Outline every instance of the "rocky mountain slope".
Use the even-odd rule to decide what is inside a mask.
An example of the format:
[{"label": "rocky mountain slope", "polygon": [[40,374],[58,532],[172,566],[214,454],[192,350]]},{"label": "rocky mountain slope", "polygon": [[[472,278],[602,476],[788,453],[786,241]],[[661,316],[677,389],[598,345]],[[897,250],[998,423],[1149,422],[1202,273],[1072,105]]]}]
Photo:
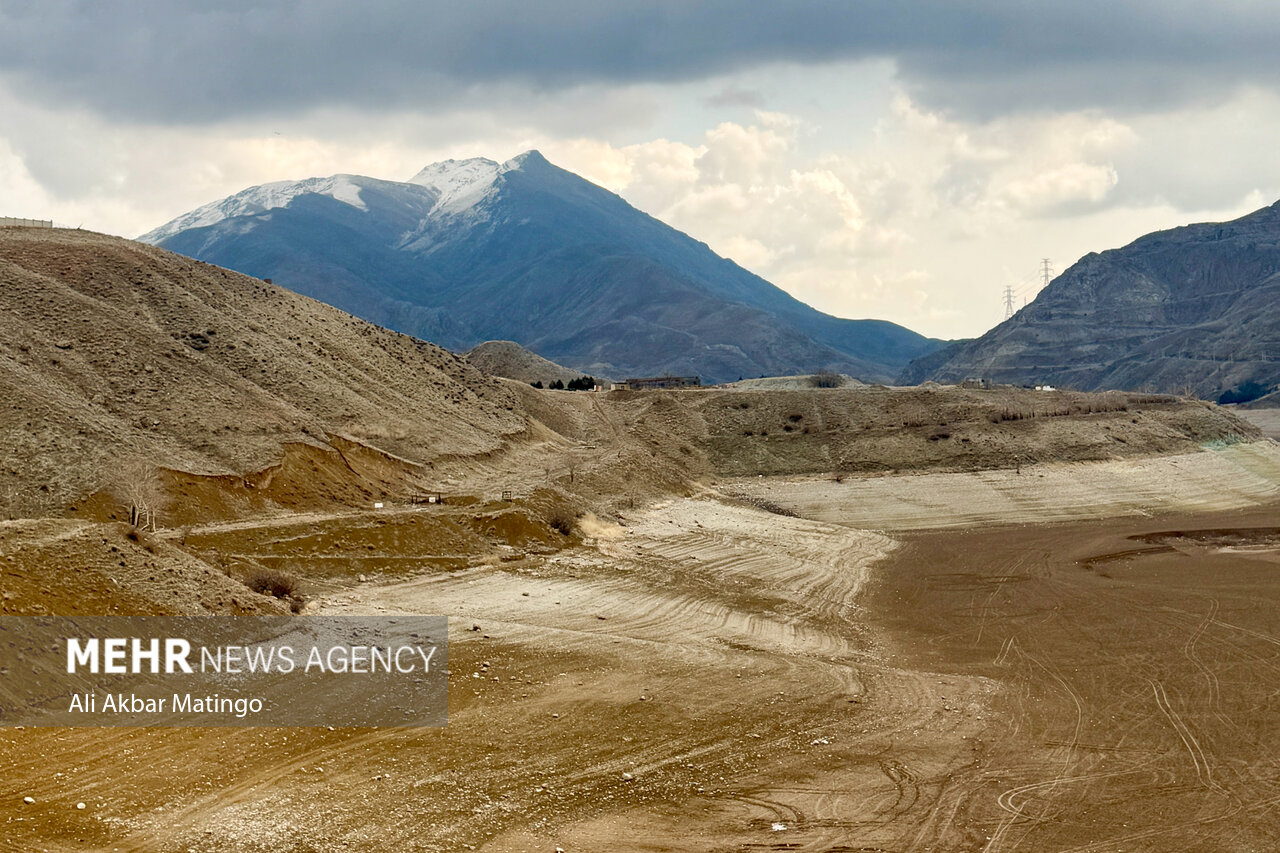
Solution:
[{"label": "rocky mountain slope", "polygon": [[749,376],[803,373],[825,368],[880,382],[891,378],[910,360],[941,345],[887,321],[841,319],[820,313],[685,235],[631,207],[618,196],[549,163],[534,150],[503,164],[481,159],[435,163],[404,184],[346,175],[258,186],[186,214],[140,238],[144,241],[273,281],[377,323],[462,351],[486,340],[512,340],[570,368],[597,375],[699,374],[707,381],[727,381]]},{"label": "rocky mountain slope", "polygon": [[80,231],[0,228],[0,442],[6,450],[0,469],[0,497],[21,514],[63,507],[93,490],[110,487],[123,469],[138,461],[204,474],[239,474],[281,461],[283,446],[295,443],[328,451],[344,437],[422,464],[445,454],[489,453],[527,425],[509,389],[441,348],[381,328],[280,287],[135,242]]},{"label": "rocky mountain slope", "polygon": [[1122,248],[1087,255],[1052,282],[1030,305],[980,338],[956,344],[914,361],[902,375],[902,381],[912,383],[931,378],[944,383],[982,376],[1002,383],[1043,383],[1087,389],[1143,389],[1191,393],[1211,399],[1250,380],[1270,388],[1280,384],[1280,207],[1279,203],[1231,222],[1196,224],[1147,235]]}]

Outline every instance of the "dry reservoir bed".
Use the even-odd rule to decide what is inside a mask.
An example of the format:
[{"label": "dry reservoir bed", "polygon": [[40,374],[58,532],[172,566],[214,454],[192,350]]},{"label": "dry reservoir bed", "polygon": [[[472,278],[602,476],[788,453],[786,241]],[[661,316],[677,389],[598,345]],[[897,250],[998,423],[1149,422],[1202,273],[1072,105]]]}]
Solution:
[{"label": "dry reservoir bed", "polygon": [[[0,837],[11,849],[176,851],[481,850],[760,850],[867,851],[1264,850],[1280,835],[1277,676],[1280,672],[1280,523],[1266,479],[1275,454],[1259,445],[1172,462],[1236,472],[1228,490],[1167,491],[1144,509],[1134,473],[1123,504],[1080,505],[1072,491],[1017,488],[1053,471],[1025,469],[995,491],[1026,510],[1019,524],[925,530],[890,499],[895,479],[930,497],[939,523],[963,525],[991,478],[981,474],[868,480],[885,496],[881,532],[772,514],[716,498],[682,499],[592,527],[588,545],[526,561],[428,573],[393,585],[362,585],[332,594],[318,606],[350,612],[444,612],[452,618],[450,725],[446,729],[6,730],[0,733]],[[1080,466],[1071,482],[1112,478],[1105,469]],[[1151,461],[1151,483],[1169,475],[1171,459]],[[1027,523],[1050,509],[1066,521]],[[970,477],[967,493],[950,476]],[[951,493],[950,515],[936,508]],[[1124,511],[1124,518],[1079,518]]]}]

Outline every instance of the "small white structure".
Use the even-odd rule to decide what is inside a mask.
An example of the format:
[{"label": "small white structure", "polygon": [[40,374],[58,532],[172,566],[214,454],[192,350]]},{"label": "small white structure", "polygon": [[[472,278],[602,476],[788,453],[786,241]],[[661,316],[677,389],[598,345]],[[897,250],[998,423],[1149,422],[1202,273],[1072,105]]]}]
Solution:
[{"label": "small white structure", "polygon": [[1055,387],[1047,384],[1042,385],[1036,385],[1034,390],[1040,391],[1044,391],[1049,392],[1057,390]]}]

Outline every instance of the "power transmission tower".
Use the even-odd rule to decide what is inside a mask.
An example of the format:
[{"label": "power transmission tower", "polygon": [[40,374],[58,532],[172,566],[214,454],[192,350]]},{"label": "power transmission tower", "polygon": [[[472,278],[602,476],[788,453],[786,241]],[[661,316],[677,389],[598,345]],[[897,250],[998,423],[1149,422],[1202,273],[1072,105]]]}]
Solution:
[{"label": "power transmission tower", "polygon": [[1053,271],[1051,261],[1049,258],[1043,258],[1041,264],[1042,286],[1047,286],[1049,283],[1053,275]]},{"label": "power transmission tower", "polygon": [[1004,319],[1007,320],[1013,316],[1015,312],[1014,301],[1014,294],[1011,286],[1007,286],[1004,293],[1005,311],[1005,315]]}]

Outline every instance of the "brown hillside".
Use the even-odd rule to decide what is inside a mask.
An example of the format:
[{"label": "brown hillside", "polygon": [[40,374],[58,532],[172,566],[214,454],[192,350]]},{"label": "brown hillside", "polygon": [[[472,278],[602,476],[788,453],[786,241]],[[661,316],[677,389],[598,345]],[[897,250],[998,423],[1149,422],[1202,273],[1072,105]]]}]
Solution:
[{"label": "brown hillside", "polygon": [[56,510],[111,481],[132,460],[208,474],[239,474],[279,463],[286,443],[306,443],[327,451],[333,433],[417,462],[493,451],[506,436],[526,428],[509,391],[444,349],[361,321],[343,312],[265,282],[130,241],[82,231],[0,228],[0,412],[0,440],[6,451],[0,470],[0,494],[14,515]]},{"label": "brown hillside", "polygon": [[544,358],[512,341],[487,341],[466,352],[465,359],[486,374],[529,383],[539,381],[547,385],[556,380],[566,383],[583,375],[581,371],[571,369]]}]

